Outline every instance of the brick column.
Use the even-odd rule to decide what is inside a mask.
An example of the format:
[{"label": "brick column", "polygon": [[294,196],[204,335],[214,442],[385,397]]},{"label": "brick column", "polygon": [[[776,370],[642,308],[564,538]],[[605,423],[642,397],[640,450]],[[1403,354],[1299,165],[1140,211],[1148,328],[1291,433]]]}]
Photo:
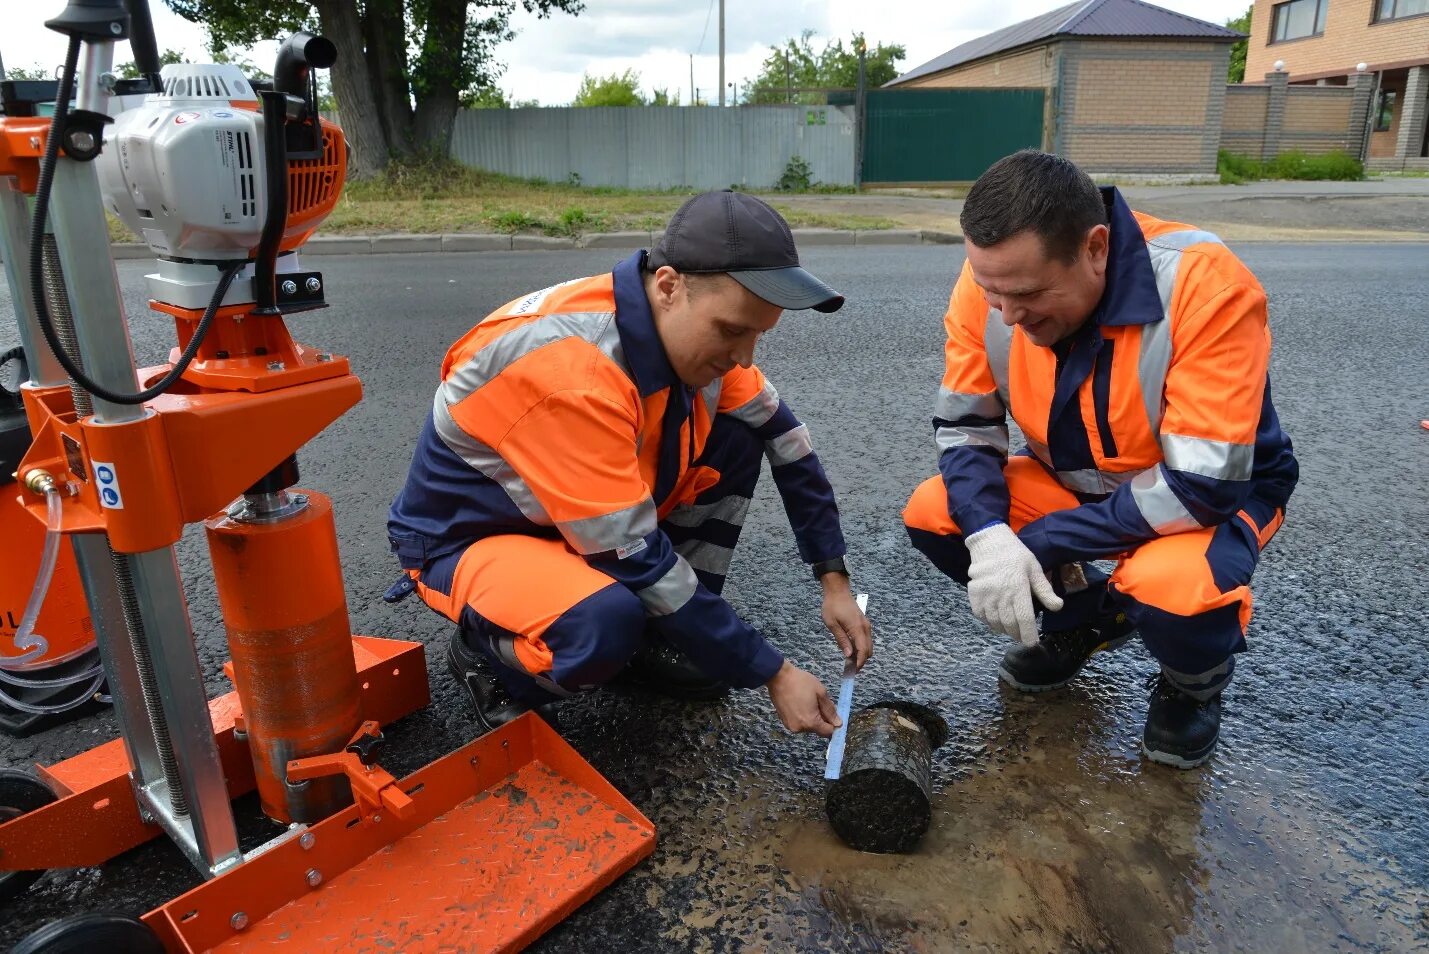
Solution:
[{"label": "brick column", "polygon": [[1429,67],[1417,66],[1410,69],[1404,94],[1399,123],[1395,158],[1418,158],[1424,139],[1426,124],[1426,101],[1429,97]]},{"label": "brick column", "polygon": [[1266,119],[1261,159],[1268,161],[1277,156],[1280,150],[1280,141],[1287,96],[1288,82],[1288,74],[1282,71],[1264,74],[1270,90],[1267,107]]},{"label": "brick column", "polygon": [[1366,159],[1368,153],[1370,112],[1373,106],[1373,93],[1375,82],[1375,74],[1367,72],[1353,74],[1352,86],[1354,91],[1350,118],[1346,138],[1346,151],[1351,155],[1361,160]]}]

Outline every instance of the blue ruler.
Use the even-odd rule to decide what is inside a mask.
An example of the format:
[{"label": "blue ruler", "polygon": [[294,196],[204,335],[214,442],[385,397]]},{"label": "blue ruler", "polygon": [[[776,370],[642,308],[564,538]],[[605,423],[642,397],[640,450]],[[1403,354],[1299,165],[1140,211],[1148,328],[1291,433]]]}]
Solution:
[{"label": "blue ruler", "polygon": [[[830,739],[824,776],[825,780],[836,780],[840,778],[856,677],[851,660],[846,666],[841,681],[836,708],[841,724]],[[855,598],[860,611],[866,612],[868,594],[860,594]]]}]

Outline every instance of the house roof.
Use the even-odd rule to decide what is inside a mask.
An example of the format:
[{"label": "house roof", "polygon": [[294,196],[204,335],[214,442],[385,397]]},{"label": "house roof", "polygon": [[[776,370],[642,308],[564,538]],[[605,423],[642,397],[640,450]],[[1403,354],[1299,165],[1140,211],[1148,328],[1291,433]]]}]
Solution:
[{"label": "house roof", "polygon": [[965,43],[899,76],[884,86],[892,86],[1056,37],[1071,36],[1100,37],[1150,37],[1233,42],[1244,35],[1233,30],[1138,0],[1079,0],[1072,3]]}]

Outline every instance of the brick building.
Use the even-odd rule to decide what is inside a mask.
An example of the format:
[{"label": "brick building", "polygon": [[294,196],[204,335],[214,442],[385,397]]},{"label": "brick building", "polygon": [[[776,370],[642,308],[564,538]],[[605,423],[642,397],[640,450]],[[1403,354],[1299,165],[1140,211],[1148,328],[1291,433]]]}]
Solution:
[{"label": "brick building", "polygon": [[1282,76],[1293,91],[1305,86],[1334,87],[1367,83],[1371,86],[1367,156],[1370,169],[1429,169],[1429,134],[1426,130],[1426,112],[1429,105],[1429,0],[1255,0],[1247,59],[1246,79],[1264,76],[1272,84]]},{"label": "brick building", "polygon": [[1162,176],[1181,180],[1214,179],[1227,89],[1226,82],[1230,45],[1242,35],[1226,28],[1136,0],[1082,0],[964,44],[894,79],[886,86],[904,88],[1040,87],[1048,91],[1043,147],[1067,156],[1095,176]]}]

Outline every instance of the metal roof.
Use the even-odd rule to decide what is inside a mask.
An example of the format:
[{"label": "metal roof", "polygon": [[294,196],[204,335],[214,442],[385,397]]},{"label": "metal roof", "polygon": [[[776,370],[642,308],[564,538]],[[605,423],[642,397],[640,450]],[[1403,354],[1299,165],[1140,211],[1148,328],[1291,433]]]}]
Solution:
[{"label": "metal roof", "polygon": [[1138,0],[1079,0],[1073,3],[965,43],[899,76],[884,86],[892,86],[1056,37],[1071,36],[1102,37],[1154,37],[1231,42],[1244,36],[1236,31]]}]

